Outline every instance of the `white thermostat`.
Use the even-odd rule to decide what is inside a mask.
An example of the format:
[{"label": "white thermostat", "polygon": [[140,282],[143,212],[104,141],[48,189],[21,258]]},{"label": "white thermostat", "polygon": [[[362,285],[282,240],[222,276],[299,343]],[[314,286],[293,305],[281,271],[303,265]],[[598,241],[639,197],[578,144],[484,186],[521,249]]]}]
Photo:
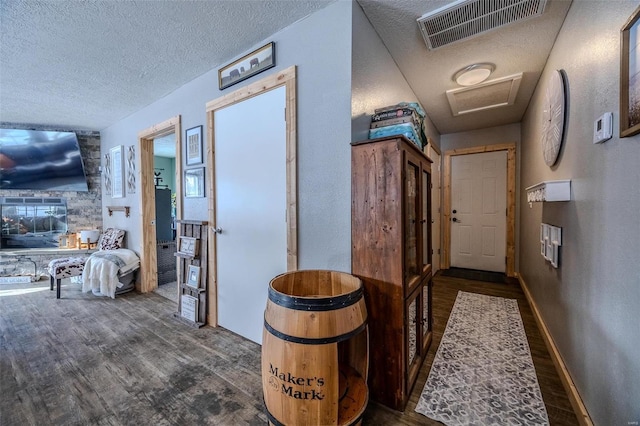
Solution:
[{"label": "white thermostat", "polygon": [[593,143],[596,144],[604,142],[612,137],[613,121],[613,113],[609,112],[604,114],[594,122],[594,136]]}]

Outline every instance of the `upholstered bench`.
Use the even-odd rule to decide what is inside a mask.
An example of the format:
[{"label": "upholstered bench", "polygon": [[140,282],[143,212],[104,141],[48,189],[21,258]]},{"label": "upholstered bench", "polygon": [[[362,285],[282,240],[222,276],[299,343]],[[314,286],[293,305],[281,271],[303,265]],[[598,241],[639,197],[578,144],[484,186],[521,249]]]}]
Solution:
[{"label": "upholstered bench", "polygon": [[50,275],[50,290],[53,290],[55,280],[57,287],[56,299],[60,299],[61,293],[61,279],[78,276],[82,275],[87,257],[69,257],[67,258],[55,259],[49,262],[47,269]]},{"label": "upholstered bench", "polygon": [[[69,257],[65,258],[55,259],[49,262],[47,269],[50,275],[50,290],[53,290],[55,281],[57,285],[57,292],[56,297],[60,300],[61,292],[60,288],[61,284],[61,279],[82,275],[88,257]],[[120,248],[123,242],[125,231],[117,228],[108,228],[101,236],[98,242],[98,250],[110,250]]]}]

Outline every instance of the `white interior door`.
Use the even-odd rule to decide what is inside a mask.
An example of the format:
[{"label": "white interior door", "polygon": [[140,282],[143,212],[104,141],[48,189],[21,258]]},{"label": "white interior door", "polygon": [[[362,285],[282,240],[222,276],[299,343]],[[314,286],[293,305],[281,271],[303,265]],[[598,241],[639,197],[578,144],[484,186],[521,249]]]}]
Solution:
[{"label": "white interior door", "polygon": [[433,273],[434,273],[440,269],[440,254],[441,222],[440,218],[441,214],[441,157],[431,146],[429,148],[428,156],[433,160],[431,173],[432,177],[432,202],[431,206],[432,214],[432,245],[433,253],[432,257]]},{"label": "white interior door", "polygon": [[506,196],[507,152],[501,151],[474,154],[451,156],[451,196],[452,204],[451,219],[451,266],[456,267],[489,271],[505,272],[506,264]]},{"label": "white interior door", "polygon": [[257,343],[261,343],[264,311],[268,294],[268,286],[271,279],[287,270],[286,183],[286,125],[284,117],[286,88],[280,87],[268,92],[216,111],[214,116],[215,138],[216,227],[222,230],[217,235],[218,320],[220,325]]}]

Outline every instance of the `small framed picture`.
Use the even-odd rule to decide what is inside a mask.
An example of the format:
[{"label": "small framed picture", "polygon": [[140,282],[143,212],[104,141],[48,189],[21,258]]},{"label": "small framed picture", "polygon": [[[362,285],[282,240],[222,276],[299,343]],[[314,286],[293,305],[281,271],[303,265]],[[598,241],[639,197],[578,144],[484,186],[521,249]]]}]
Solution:
[{"label": "small framed picture", "polygon": [[184,189],[185,197],[190,198],[200,198],[204,197],[204,166],[199,168],[185,170]]},{"label": "small framed picture", "polygon": [[203,164],[203,155],[202,132],[202,126],[200,125],[186,130],[186,164],[190,165]]},{"label": "small framed picture", "polygon": [[189,265],[188,269],[187,278],[186,284],[191,287],[195,288],[199,288],[200,276],[200,267],[192,265]]},{"label": "small framed picture", "polygon": [[194,257],[198,255],[198,239],[193,237],[188,237],[180,236],[179,241],[178,252],[182,254]]}]

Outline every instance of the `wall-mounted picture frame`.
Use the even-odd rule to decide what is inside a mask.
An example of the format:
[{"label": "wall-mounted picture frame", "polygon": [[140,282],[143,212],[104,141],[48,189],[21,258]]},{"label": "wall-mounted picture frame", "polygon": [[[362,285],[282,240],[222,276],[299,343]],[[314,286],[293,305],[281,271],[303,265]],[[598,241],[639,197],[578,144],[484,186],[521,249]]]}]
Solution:
[{"label": "wall-mounted picture frame", "polygon": [[640,54],[640,6],[630,17],[621,30],[621,52],[620,85],[620,138],[627,137],[640,133],[640,63],[637,58]]},{"label": "wall-mounted picture frame", "polygon": [[194,237],[179,236],[178,245],[178,252],[184,255],[190,256],[194,257],[198,255],[198,239]]},{"label": "wall-mounted picture frame", "polygon": [[111,163],[112,170],[111,171],[111,185],[112,183],[111,194],[111,198],[123,198],[125,194],[124,193],[124,152],[123,145],[119,145],[110,149]]},{"label": "wall-mounted picture frame", "polygon": [[127,185],[127,194],[135,194],[136,186],[136,177],[135,154],[135,145],[127,146],[127,177],[126,181]]},{"label": "wall-mounted picture frame", "polygon": [[203,163],[203,152],[202,129],[202,125],[201,125],[186,130],[186,139],[185,137],[186,145],[186,165],[195,165]]},{"label": "wall-mounted picture frame", "polygon": [[193,265],[189,265],[188,269],[187,276],[186,284],[191,287],[195,288],[199,288],[200,278],[200,267]]},{"label": "wall-mounted picture frame", "polygon": [[219,90],[222,90],[249,78],[270,68],[275,67],[276,63],[275,58],[275,43],[271,42],[242,57],[219,69],[218,74],[219,86]]},{"label": "wall-mounted picture frame", "polygon": [[111,157],[109,152],[104,154],[104,164],[103,173],[105,188],[105,193],[107,196],[111,196],[112,187],[111,176]]},{"label": "wall-mounted picture frame", "polygon": [[199,198],[204,197],[204,167],[199,168],[187,169],[184,173],[184,193],[186,198]]}]

